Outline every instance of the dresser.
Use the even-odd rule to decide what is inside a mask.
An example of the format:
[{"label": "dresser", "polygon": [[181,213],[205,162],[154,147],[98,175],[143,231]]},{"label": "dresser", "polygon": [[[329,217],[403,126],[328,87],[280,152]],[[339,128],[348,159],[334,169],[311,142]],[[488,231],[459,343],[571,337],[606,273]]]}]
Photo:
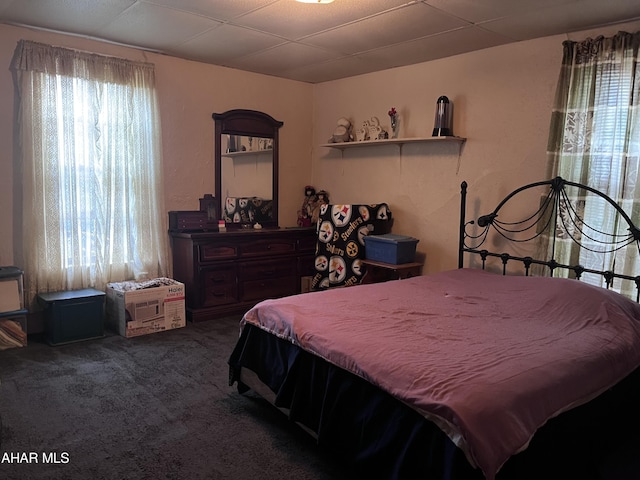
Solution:
[{"label": "dresser", "polygon": [[243,313],[261,300],[302,293],[302,278],[314,275],[314,258],[317,235],[314,227],[308,228],[262,229],[240,229],[223,232],[199,232],[195,233],[171,232],[173,264],[173,278],[185,284],[187,318],[193,322],[218,318],[230,314]]}]

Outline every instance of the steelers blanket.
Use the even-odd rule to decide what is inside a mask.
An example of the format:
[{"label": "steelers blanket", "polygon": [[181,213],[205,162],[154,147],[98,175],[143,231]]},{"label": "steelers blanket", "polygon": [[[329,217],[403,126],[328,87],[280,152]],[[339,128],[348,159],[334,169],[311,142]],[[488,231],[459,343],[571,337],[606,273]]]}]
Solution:
[{"label": "steelers blanket", "polygon": [[273,202],[269,199],[264,199],[257,197],[226,197],[224,205],[223,218],[226,222],[237,223],[258,223],[273,220],[272,212]]},{"label": "steelers blanket", "polygon": [[361,262],[365,257],[365,246],[363,237],[369,234],[381,234],[388,233],[391,228],[391,211],[386,203],[369,205],[322,205],[318,223],[318,239],[316,251],[315,266],[316,273],[312,279],[311,290],[321,290],[333,287],[359,284],[364,273]]}]

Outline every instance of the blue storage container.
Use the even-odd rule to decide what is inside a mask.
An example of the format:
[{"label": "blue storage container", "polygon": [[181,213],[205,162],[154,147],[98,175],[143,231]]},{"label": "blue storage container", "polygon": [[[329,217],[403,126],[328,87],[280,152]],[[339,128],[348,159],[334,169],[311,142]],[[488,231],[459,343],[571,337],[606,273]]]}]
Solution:
[{"label": "blue storage container", "polygon": [[419,240],[409,236],[394,234],[385,234],[381,235],[370,235],[363,237],[365,242],[365,253],[366,259],[392,264],[399,264],[410,263],[415,261],[416,246]]}]

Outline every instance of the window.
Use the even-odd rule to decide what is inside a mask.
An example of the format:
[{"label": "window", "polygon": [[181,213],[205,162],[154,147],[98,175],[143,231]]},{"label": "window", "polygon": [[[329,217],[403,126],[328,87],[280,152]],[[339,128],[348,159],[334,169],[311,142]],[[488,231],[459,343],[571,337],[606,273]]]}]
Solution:
[{"label": "window", "polygon": [[108,282],[164,276],[166,268],[166,232],[163,225],[162,172],[159,116],[155,88],[154,68],[150,64],[134,62],[30,42],[22,41],[18,45],[12,66],[19,94],[19,132],[23,170],[23,230],[25,289],[28,301],[32,301],[36,293],[92,287],[103,289]]},{"label": "window", "polygon": [[[640,186],[638,182],[638,169],[640,154],[640,120],[638,116],[638,102],[640,98],[640,70],[638,62],[638,45],[640,41],[640,32],[632,34],[622,32],[611,38],[600,37],[579,42],[564,42],[564,54],[552,118],[548,150],[550,178],[558,175],[566,179],[588,185],[605,193],[620,205],[631,217],[636,226],[640,225]],[[573,199],[578,206],[585,224],[598,227],[583,240],[583,247],[577,247],[569,241],[559,243],[556,260],[562,263],[601,270],[614,270],[629,275],[636,275],[640,266],[633,258],[638,258],[623,248],[606,248],[601,245],[613,240],[602,232],[617,232],[622,236],[625,232],[619,218],[606,208],[606,202],[596,202],[587,197]],[[634,285],[614,284],[614,289],[630,294],[635,289]],[[598,275],[585,275],[584,281],[602,285],[605,281]],[[638,248],[633,244],[627,248]],[[598,252],[612,250],[604,254]]]}]

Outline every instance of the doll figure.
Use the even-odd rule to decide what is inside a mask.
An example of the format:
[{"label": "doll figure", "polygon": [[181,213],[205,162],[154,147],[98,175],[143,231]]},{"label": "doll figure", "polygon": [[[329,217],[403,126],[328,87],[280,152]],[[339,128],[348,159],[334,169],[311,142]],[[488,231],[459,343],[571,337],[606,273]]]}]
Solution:
[{"label": "doll figure", "polygon": [[298,212],[298,216],[297,225],[302,227],[306,227],[311,226],[312,222],[312,217],[316,202],[317,202],[317,197],[316,192],[314,187],[307,185],[304,192],[305,196],[303,203],[300,210]]}]

